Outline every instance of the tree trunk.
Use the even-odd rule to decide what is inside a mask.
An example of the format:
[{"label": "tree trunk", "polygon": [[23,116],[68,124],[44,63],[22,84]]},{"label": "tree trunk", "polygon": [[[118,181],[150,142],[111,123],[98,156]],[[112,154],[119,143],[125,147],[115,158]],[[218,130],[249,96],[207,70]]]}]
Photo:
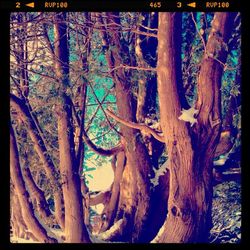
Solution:
[{"label": "tree trunk", "polygon": [[67,26],[65,23],[66,18],[65,14],[57,14],[55,22],[54,32],[55,36],[55,54],[57,59],[55,59],[55,72],[59,82],[58,91],[59,101],[57,109],[58,121],[58,135],[59,149],[60,171],[62,178],[62,185],[65,208],[65,232],[66,242],[75,243],[90,242],[87,230],[84,223],[84,218],[79,171],[78,165],[76,160],[75,151],[73,130],[72,121],[71,103],[70,98],[66,93],[69,82],[69,58],[67,32]]},{"label": "tree trunk", "polygon": [[55,216],[57,221],[63,230],[64,226],[64,209],[63,204],[62,193],[57,171],[43,140],[27,107],[24,101],[12,94],[10,96],[11,106],[19,113],[22,120],[25,124],[27,126],[27,130],[31,139],[34,144],[34,148],[41,160],[46,174],[49,179],[54,198],[55,206]]},{"label": "tree trunk", "polygon": [[27,167],[22,170],[23,174],[24,180],[29,191],[29,193],[31,197],[34,208],[38,211],[38,213],[42,220],[43,221],[49,226],[52,225],[52,218],[53,216],[50,210],[49,211],[49,206],[47,202],[43,191],[38,187],[33,178],[29,168]]},{"label": "tree trunk", "polygon": [[120,193],[120,185],[122,178],[124,168],[125,164],[126,161],[124,152],[121,152],[114,156],[114,158],[112,164],[116,165],[115,166],[114,173],[114,180],[112,185],[111,196],[102,213],[102,217],[105,216],[105,219],[102,224],[100,232],[104,232],[105,231],[113,225],[115,218],[117,210]]},{"label": "tree trunk", "polygon": [[206,49],[206,54],[203,59],[202,65],[198,81],[198,98],[197,109],[199,110],[198,123],[192,132],[190,126],[177,118],[181,115],[181,104],[177,86],[178,73],[176,59],[178,56],[176,48],[181,45],[176,42],[181,34],[181,30],[175,29],[175,25],[180,19],[181,14],[175,13],[159,13],[158,48],[158,62],[157,66],[158,80],[158,88],[161,124],[164,135],[167,148],[170,173],[170,187],[168,205],[168,214],[163,226],[154,241],[155,242],[177,243],[200,242],[207,242],[209,232],[211,225],[212,183],[212,165],[214,153],[219,139],[220,131],[220,102],[219,91],[222,73],[222,68],[220,63],[209,56],[214,55],[218,55],[217,59],[225,62],[225,51],[222,45],[227,41],[227,31],[231,26],[231,20],[232,16],[228,13],[216,13],[212,25],[212,29],[208,41]]},{"label": "tree trunk", "polygon": [[[24,238],[25,234],[25,230],[26,232],[28,229],[24,221],[21,211],[21,209],[19,201],[17,195],[13,193],[12,195],[11,208],[11,216],[12,226],[13,236],[16,237],[20,238]],[[16,194],[16,189],[14,191]]]},{"label": "tree trunk", "polygon": [[[118,212],[115,222],[116,221],[122,218],[128,222],[123,224],[124,228],[119,232],[122,232],[121,239],[124,240],[124,236],[128,240],[134,242],[143,241],[147,241],[147,235],[143,232],[148,229],[144,227],[149,211],[150,192],[149,183],[149,176],[151,165],[149,156],[146,148],[142,140],[141,134],[139,130],[133,129],[122,125],[120,130],[123,137],[123,142],[125,149],[126,163],[123,174],[121,185],[121,191]],[[131,89],[131,84],[128,80],[128,76],[123,69],[118,69],[111,74],[115,83],[116,96],[118,112],[120,117],[127,121],[136,121],[136,104]],[[117,31],[117,26],[115,24],[114,26],[115,31],[107,33],[103,36],[103,40],[110,38],[110,42],[106,40],[106,44],[114,45],[116,49],[111,49],[107,54],[107,59],[110,69],[123,64],[122,51],[126,53],[120,41],[121,39],[121,33]],[[120,18],[115,16],[119,16],[119,13],[113,13],[114,15],[107,13],[109,19],[112,23],[120,25]],[[133,227],[133,233],[130,228]],[[112,25],[109,26],[112,30]]]},{"label": "tree trunk", "polygon": [[13,128],[10,125],[10,170],[11,178],[19,200],[23,218],[26,224],[29,229],[40,242],[51,243],[56,243],[57,241],[49,236],[48,236],[47,232],[43,226],[40,223],[36,217],[32,205],[29,200],[29,194],[26,189],[24,181],[22,176],[17,145]]},{"label": "tree trunk", "polygon": [[11,216],[13,235],[14,237],[23,238],[29,240],[30,238],[35,241],[38,241],[31,231],[29,231],[26,225],[22,215],[20,203],[16,194],[12,194],[11,210],[12,212]]}]

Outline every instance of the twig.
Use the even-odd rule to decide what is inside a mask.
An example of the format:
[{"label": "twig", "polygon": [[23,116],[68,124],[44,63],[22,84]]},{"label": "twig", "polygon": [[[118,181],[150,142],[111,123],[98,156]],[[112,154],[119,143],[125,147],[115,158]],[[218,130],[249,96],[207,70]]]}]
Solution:
[{"label": "twig", "polygon": [[113,68],[109,71],[106,73],[112,73],[112,72],[121,68],[130,69],[136,70],[151,71],[155,72],[157,71],[156,68],[150,68],[140,67],[132,66],[124,65],[120,65],[118,66]]},{"label": "twig", "polygon": [[115,131],[117,131],[115,132],[120,135],[122,134],[118,131],[117,130],[112,124],[109,119],[103,107],[102,106],[102,105],[97,96],[95,93],[94,89],[91,83],[89,81],[89,85],[91,89],[96,100],[104,114],[110,127],[111,128]]}]

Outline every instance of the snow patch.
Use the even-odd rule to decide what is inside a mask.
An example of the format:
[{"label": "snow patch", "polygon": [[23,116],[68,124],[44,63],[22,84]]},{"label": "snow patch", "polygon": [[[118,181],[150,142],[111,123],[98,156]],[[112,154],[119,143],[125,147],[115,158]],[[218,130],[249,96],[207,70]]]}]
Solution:
[{"label": "snow patch", "polygon": [[51,228],[48,227],[42,220],[37,212],[38,211],[34,211],[35,216],[39,222],[45,229],[46,231],[48,236],[57,240],[59,242],[57,243],[62,243],[62,239],[60,237],[56,237],[58,236],[53,233],[55,232],[52,232]]},{"label": "snow patch", "polygon": [[228,155],[224,155],[226,156],[219,156],[221,157],[217,160],[213,161],[214,166],[223,166],[227,160],[228,159]]},{"label": "snow patch", "polygon": [[161,227],[157,235],[156,236],[150,243],[158,243],[158,242],[164,231],[165,225],[165,221],[162,227]]},{"label": "snow patch", "polygon": [[150,181],[153,185],[154,187],[158,185],[159,185],[159,177],[163,175],[167,172],[168,166],[167,161],[158,169],[153,168],[153,170],[155,173],[155,177],[151,179],[150,180]]},{"label": "snow patch", "polygon": [[191,124],[191,128],[196,122],[197,124],[197,120],[198,119],[194,118],[194,115],[198,114],[199,111],[197,110],[193,107],[191,107],[191,108],[187,110],[183,109],[181,111],[182,114],[177,118],[180,120],[182,120],[186,122],[190,122]]},{"label": "snow patch", "polygon": [[100,234],[99,235],[98,237],[103,240],[108,239],[114,232],[118,230],[121,225],[123,221],[123,219],[121,219],[117,221],[111,228],[104,232]]},{"label": "snow patch", "polygon": [[10,242],[13,243],[38,243],[38,244],[42,242],[35,241],[32,239],[25,239],[14,236],[13,236],[11,237],[10,238]]}]

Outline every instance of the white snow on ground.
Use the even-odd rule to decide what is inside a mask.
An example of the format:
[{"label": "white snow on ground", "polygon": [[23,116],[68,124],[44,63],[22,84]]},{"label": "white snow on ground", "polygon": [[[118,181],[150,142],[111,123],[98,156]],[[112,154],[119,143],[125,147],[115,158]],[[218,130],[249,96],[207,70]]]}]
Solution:
[{"label": "white snow on ground", "polygon": [[153,168],[153,170],[155,173],[155,177],[151,179],[150,180],[150,181],[153,185],[154,187],[158,185],[159,185],[159,178],[160,176],[165,174],[167,171],[167,161],[158,169]]},{"label": "white snow on ground", "polygon": [[43,222],[35,210],[34,212],[36,217],[40,223],[45,229],[46,230],[49,237],[54,238],[59,242],[57,243],[61,243],[62,241],[63,240],[59,237],[56,237],[58,236],[54,233],[55,229],[54,231],[50,228]]},{"label": "white snow on ground", "polygon": [[121,225],[123,221],[123,219],[118,220],[109,230],[108,230],[104,232],[99,234],[98,237],[100,239],[104,240],[109,238]]},{"label": "white snow on ground", "polygon": [[163,233],[164,232],[165,222],[162,227],[160,229],[157,235],[156,236],[150,243],[158,243],[158,241]]},{"label": "white snow on ground", "polygon": [[21,238],[20,238],[13,236],[10,237],[10,242],[13,243],[41,243],[36,241],[35,241],[32,239],[27,239],[29,240]]}]

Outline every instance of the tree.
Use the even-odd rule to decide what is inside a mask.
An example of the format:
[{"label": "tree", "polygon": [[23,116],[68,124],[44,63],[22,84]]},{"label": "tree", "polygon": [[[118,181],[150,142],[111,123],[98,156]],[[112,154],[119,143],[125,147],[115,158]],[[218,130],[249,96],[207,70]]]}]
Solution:
[{"label": "tree", "polygon": [[37,239],[45,243],[53,243],[57,242],[55,239],[49,236],[46,230],[40,223],[36,217],[33,210],[32,205],[29,201],[29,195],[26,189],[25,184],[23,180],[19,159],[18,150],[15,137],[14,131],[11,125],[10,130],[10,168],[11,178],[14,186],[17,193],[17,198],[20,203],[20,207],[22,212],[22,215],[26,225],[27,225]]},{"label": "tree", "polygon": [[90,242],[89,236],[83,220],[84,217],[79,172],[79,165],[77,164],[74,146],[74,140],[72,123],[72,113],[70,97],[66,94],[69,83],[69,57],[68,52],[67,27],[64,23],[66,19],[66,14],[59,14],[55,16],[55,57],[56,55],[55,64],[55,73],[58,80],[58,99],[59,97],[56,113],[57,111],[58,123],[58,136],[59,148],[60,172],[62,179],[62,189],[64,198],[65,212],[65,230],[66,242],[76,243],[83,242]]},{"label": "tree", "polygon": [[[225,47],[230,34],[230,28],[233,22],[235,14],[225,13],[215,13],[210,34],[206,45],[198,80],[198,99],[195,107],[197,110],[197,123],[193,128],[177,118],[181,112],[181,107],[177,87],[177,79],[178,71],[180,66],[176,63],[180,54],[176,53],[178,30],[174,27],[180,20],[180,14],[176,13],[159,13],[159,28],[158,35],[159,45],[157,70],[158,74],[158,89],[160,108],[161,123],[169,157],[170,180],[170,184],[168,204],[168,215],[164,223],[163,229],[158,236],[156,242],[206,242],[211,225],[212,181],[212,172],[214,152],[218,143],[221,127],[221,112],[219,91],[221,84],[221,80],[223,69],[222,64],[224,65],[227,53]],[[196,115],[194,109],[192,115]]]}]

